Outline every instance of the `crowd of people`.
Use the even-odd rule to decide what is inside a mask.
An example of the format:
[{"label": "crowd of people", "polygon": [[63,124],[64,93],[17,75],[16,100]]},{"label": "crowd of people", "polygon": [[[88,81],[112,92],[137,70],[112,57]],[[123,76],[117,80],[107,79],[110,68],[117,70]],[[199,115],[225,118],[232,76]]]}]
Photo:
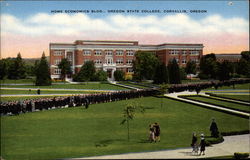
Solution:
[{"label": "crowd of people", "polygon": [[29,99],[21,101],[0,102],[0,114],[3,115],[17,115],[21,113],[23,113],[35,111],[52,109],[57,108],[70,107],[83,106],[86,108],[88,108],[90,104],[101,103],[123,100],[134,98],[144,97],[149,96],[153,96],[157,94],[159,92],[155,89],[141,89],[143,90],[138,90],[120,91],[108,93],[92,94],[86,94],[69,96],[61,97],[43,98],[35,99]]}]

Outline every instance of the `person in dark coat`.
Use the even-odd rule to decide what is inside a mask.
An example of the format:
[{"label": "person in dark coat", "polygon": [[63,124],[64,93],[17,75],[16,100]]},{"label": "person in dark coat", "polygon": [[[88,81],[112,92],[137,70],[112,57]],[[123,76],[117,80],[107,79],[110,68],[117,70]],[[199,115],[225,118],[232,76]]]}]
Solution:
[{"label": "person in dark coat", "polygon": [[192,152],[193,153],[194,152],[198,154],[198,149],[197,138],[196,133],[193,133],[192,137],[192,141],[191,145],[193,149]]},{"label": "person in dark coat", "polygon": [[203,151],[203,154],[201,155],[205,155],[205,148],[206,144],[205,141],[204,134],[201,134],[200,148],[200,156]]},{"label": "person in dark coat", "polygon": [[40,89],[38,89],[37,92],[38,95],[40,95]]},{"label": "person in dark coat", "polygon": [[160,141],[160,127],[158,123],[156,122],[155,122],[154,126],[155,130],[154,128],[155,134],[155,141],[161,142]]},{"label": "person in dark coat", "polygon": [[211,136],[217,138],[219,135],[219,133],[217,125],[214,118],[213,120],[212,118],[212,124],[211,122],[210,128]]}]

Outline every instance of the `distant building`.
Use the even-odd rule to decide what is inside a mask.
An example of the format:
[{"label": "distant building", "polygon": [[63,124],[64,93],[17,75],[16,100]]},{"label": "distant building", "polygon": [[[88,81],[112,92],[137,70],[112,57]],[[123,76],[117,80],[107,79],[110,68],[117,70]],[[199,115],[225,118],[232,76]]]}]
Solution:
[{"label": "distant building", "polygon": [[216,58],[216,59],[218,62],[222,62],[226,60],[232,62],[238,62],[241,58],[241,54],[237,54],[233,53],[234,54],[215,54]]},{"label": "distant building", "polygon": [[180,66],[185,66],[188,61],[194,61],[198,64],[203,52],[203,44],[171,43],[167,43],[156,45],[139,45],[138,41],[102,41],[82,40],[78,40],[73,43],[50,43],[50,62],[51,78],[56,79],[60,78],[60,69],[58,69],[58,64],[60,63],[61,59],[66,57],[72,64],[72,69],[73,73],[79,72],[82,65],[87,61],[94,61],[95,65],[97,69],[101,69],[107,72],[110,79],[113,79],[113,74],[115,70],[123,70],[127,74],[133,74],[132,62],[135,58],[135,53],[140,50],[141,51],[150,51],[156,55],[159,59],[167,65],[170,60],[174,58],[176,59]]}]

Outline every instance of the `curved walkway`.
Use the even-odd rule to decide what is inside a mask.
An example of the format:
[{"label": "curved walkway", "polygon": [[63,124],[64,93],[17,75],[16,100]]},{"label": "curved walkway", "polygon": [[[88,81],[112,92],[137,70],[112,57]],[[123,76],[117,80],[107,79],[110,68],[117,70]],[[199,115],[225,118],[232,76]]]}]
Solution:
[{"label": "curved walkway", "polygon": [[[230,113],[246,117],[247,118],[249,118],[250,116],[250,114],[245,112],[235,110],[215,105],[204,103],[191,100],[178,97],[178,96],[185,95],[197,95],[196,92],[195,92],[183,91],[185,92],[181,92],[166,94],[164,94],[164,96],[169,97],[169,98],[181,101],[188,103],[189,103],[201,106],[208,108],[219,110],[226,112],[230,112]],[[207,95],[203,92],[202,92],[198,95],[209,96]]]},{"label": "curved walkway", "polygon": [[131,153],[115,155],[97,156],[93,157],[75,158],[76,159],[106,159],[177,159],[190,159],[205,158],[221,156],[233,155],[236,152],[250,152],[249,142],[250,140],[250,134],[244,134],[246,135],[226,136],[224,138],[224,142],[208,147],[206,147],[205,155],[198,155],[192,154],[192,150],[191,147],[187,148],[178,149],[170,150],[166,150],[150,152]]}]

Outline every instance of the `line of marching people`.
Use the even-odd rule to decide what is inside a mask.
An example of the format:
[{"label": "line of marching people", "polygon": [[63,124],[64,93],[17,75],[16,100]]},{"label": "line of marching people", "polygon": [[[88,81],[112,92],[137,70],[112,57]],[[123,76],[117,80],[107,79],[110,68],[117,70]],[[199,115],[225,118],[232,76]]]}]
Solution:
[{"label": "line of marching people", "polygon": [[0,115],[17,115],[21,113],[31,112],[36,111],[47,110],[51,109],[68,107],[83,106],[86,108],[88,108],[90,104],[101,103],[123,100],[134,98],[144,97],[149,96],[153,96],[157,94],[159,92],[155,89],[145,89],[141,90],[137,90],[121,91],[109,93],[93,94],[75,95],[71,96],[59,97],[45,98],[33,99],[29,99],[21,101],[17,101],[3,102],[0,103]]}]

